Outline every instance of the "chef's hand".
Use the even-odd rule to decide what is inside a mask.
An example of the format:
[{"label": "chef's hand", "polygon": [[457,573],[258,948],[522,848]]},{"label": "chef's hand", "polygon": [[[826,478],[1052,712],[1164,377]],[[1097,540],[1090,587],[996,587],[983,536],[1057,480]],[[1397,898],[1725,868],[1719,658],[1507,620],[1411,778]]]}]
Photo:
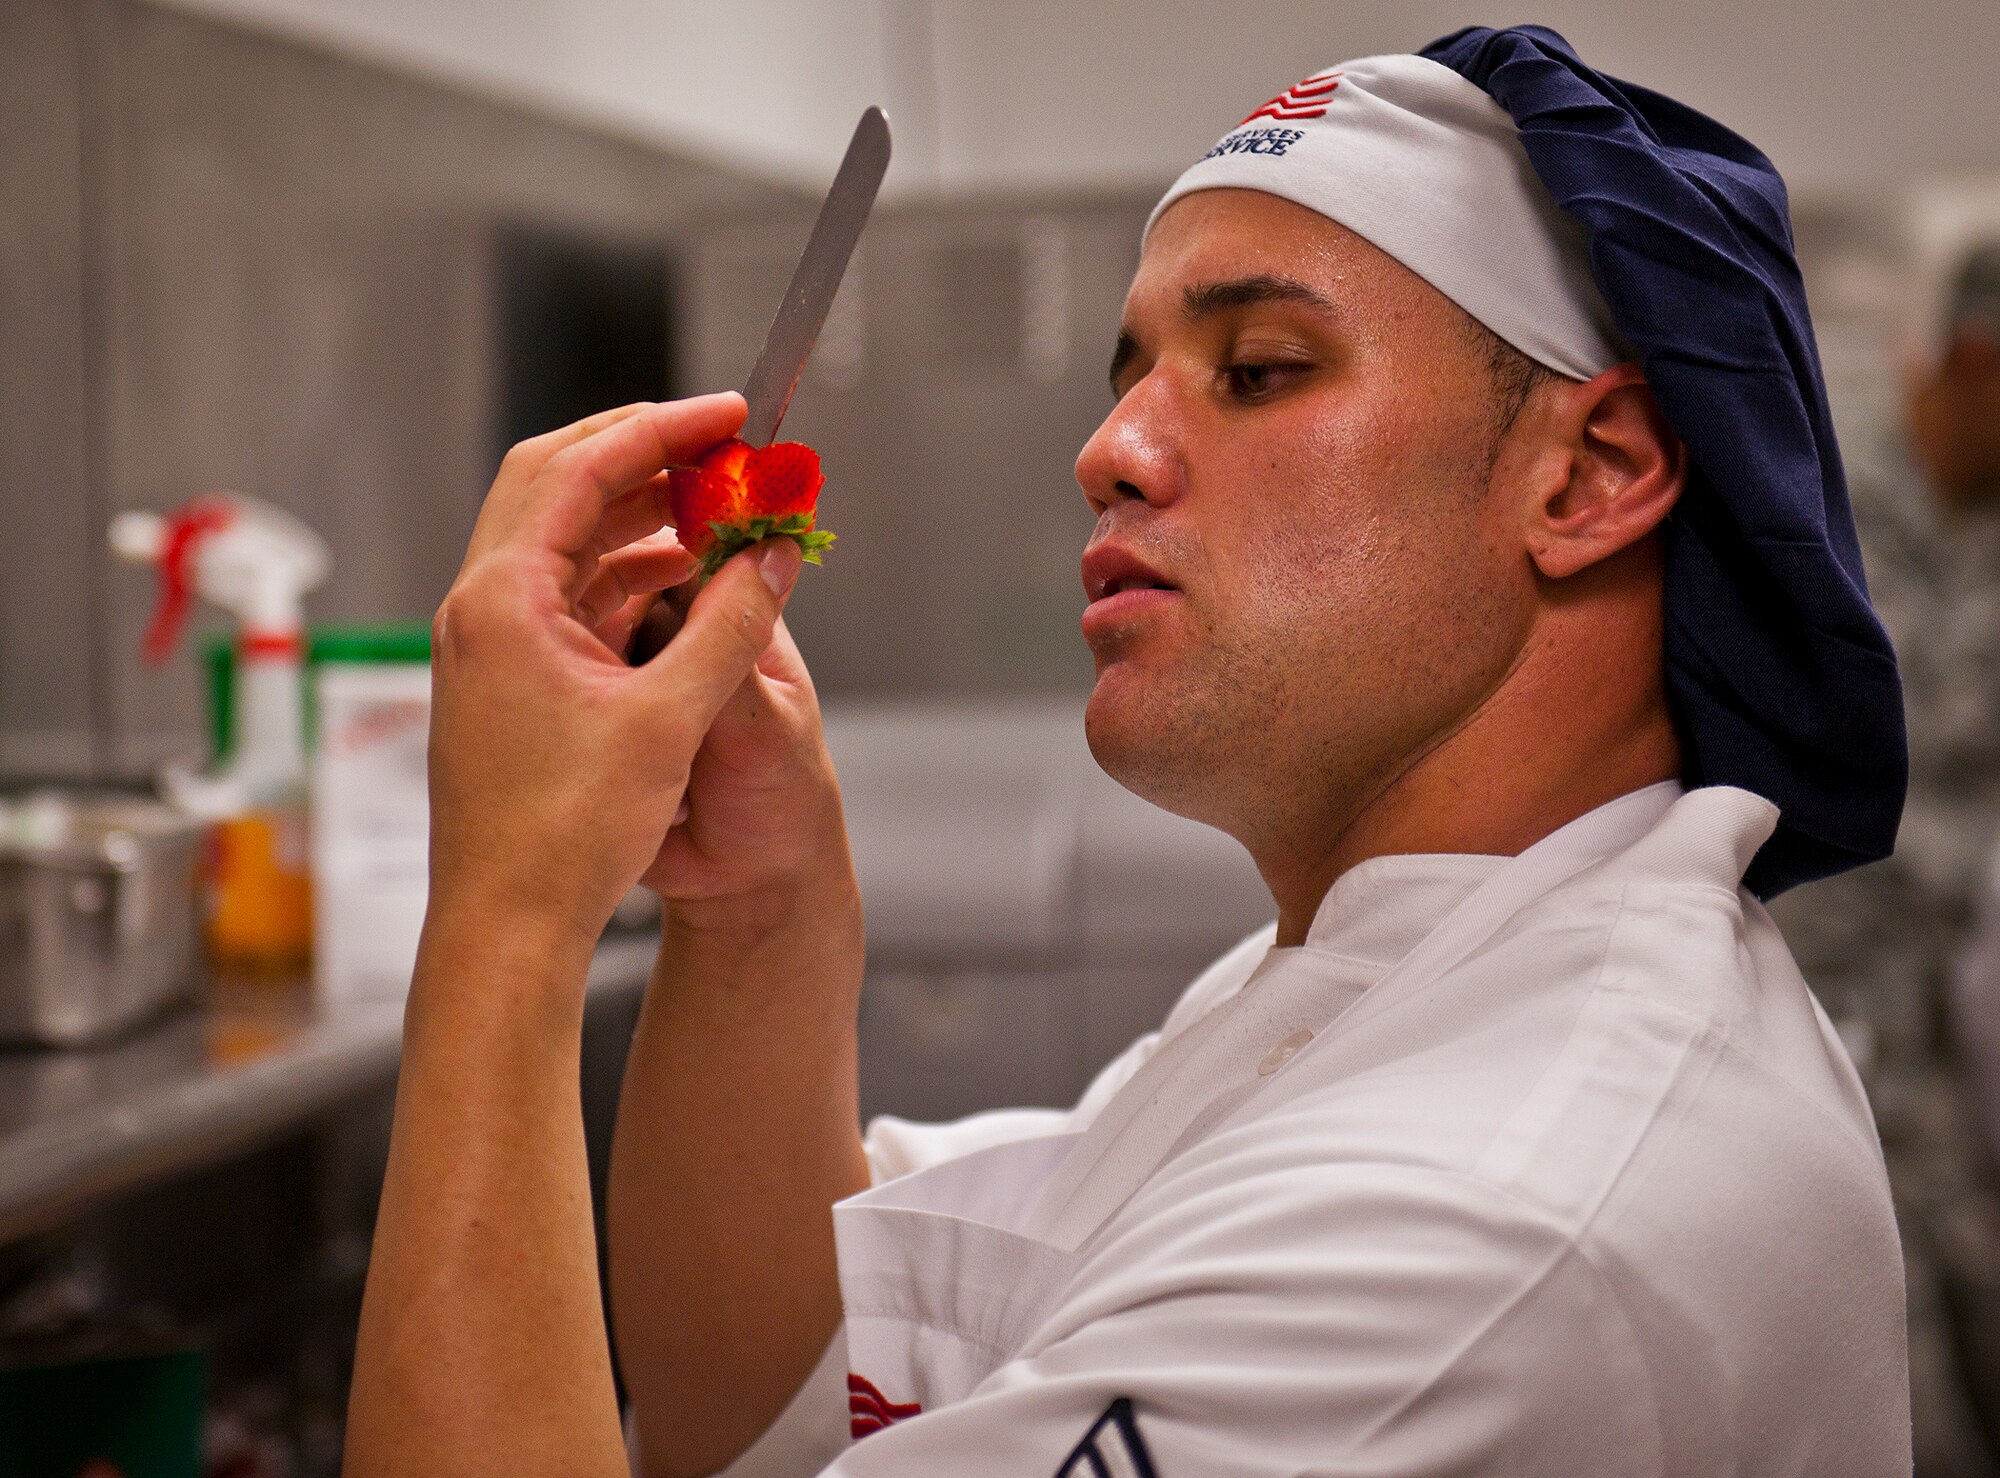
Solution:
[{"label": "chef's hand", "polygon": [[[432,907],[462,904],[593,943],[617,903],[642,875],[681,887],[726,887],[744,870],[725,868],[720,829],[744,818],[744,789],[728,768],[757,762],[774,719],[757,711],[767,689],[745,684],[768,645],[801,561],[794,541],[776,537],[732,558],[692,601],[670,644],[639,666],[627,665],[623,647],[653,591],[688,578],[694,562],[663,529],[669,516],[665,467],[694,459],[742,426],[745,403],[734,393],[624,407],[522,443],[508,453],[479,516],[465,561],[433,624],[434,691],[430,754]],[[785,640],[771,682],[788,741],[800,707],[796,650]],[[698,768],[708,784],[693,795],[704,851],[682,830],[683,851],[661,848]],[[704,742],[725,709],[732,715],[719,748]]]},{"label": "chef's hand", "polygon": [[[667,923],[711,935],[756,937],[794,920],[806,894],[824,900],[852,890],[851,866],[835,773],[826,745],[815,690],[800,654],[781,617],[764,652],[718,713],[693,761],[687,796],[652,865],[641,880],[665,902]],[[632,651],[636,659],[671,638],[686,618],[692,581],[668,590],[641,618]]]}]

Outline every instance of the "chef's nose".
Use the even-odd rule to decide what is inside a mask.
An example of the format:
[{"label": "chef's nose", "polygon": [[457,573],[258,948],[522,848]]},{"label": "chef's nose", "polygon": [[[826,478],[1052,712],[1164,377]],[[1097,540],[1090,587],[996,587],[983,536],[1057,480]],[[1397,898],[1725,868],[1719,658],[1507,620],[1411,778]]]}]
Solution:
[{"label": "chef's nose", "polygon": [[1074,475],[1093,513],[1100,515],[1122,499],[1137,498],[1161,507],[1177,499],[1186,481],[1182,451],[1182,417],[1177,414],[1166,376],[1156,371],[1137,382],[1123,394],[1078,454]]}]

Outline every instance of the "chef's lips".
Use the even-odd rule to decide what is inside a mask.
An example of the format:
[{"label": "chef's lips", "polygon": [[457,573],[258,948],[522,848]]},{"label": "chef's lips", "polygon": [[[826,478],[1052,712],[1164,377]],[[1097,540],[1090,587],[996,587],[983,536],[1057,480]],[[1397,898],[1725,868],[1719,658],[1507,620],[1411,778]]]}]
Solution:
[{"label": "chef's lips", "polygon": [[1096,546],[1085,553],[1081,562],[1081,574],[1087,598],[1093,603],[1123,588],[1159,588],[1173,590],[1177,588],[1130,550],[1108,542]]}]

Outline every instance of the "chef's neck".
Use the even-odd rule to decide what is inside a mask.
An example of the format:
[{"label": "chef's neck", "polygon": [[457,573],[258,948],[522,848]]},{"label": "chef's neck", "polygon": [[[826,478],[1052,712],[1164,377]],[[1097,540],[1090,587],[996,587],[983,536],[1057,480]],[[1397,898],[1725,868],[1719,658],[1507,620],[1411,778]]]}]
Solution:
[{"label": "chef's neck", "polygon": [[1587,812],[1645,786],[1682,775],[1682,755],[1665,696],[1660,657],[1660,590],[1644,583],[1547,619],[1503,682],[1439,742],[1382,779],[1366,794],[1291,808],[1302,823],[1296,832],[1244,839],[1278,907],[1278,946],[1302,944],[1326,893],[1344,872],[1370,858],[1392,854],[1445,853],[1513,856]]}]

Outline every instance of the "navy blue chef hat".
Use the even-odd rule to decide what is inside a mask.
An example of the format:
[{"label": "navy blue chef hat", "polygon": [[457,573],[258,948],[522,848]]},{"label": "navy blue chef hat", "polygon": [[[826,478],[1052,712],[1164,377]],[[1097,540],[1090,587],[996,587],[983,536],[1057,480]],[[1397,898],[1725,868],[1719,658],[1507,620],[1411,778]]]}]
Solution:
[{"label": "navy blue chef hat", "polygon": [[1688,785],[1734,784],[1777,802],[1782,817],[1745,878],[1760,897],[1889,855],[1894,845],[1909,772],[1901,693],[1893,649],[1871,605],[1791,234],[1784,182],[1761,152],[1711,119],[1660,94],[1596,73],[1551,29],[1466,27],[1421,51],[1486,90],[1512,117],[1529,160],[1559,206],[1586,228],[1591,275],[1691,458],[1689,481],[1667,528],[1665,664],[1669,700],[1682,736]]}]

